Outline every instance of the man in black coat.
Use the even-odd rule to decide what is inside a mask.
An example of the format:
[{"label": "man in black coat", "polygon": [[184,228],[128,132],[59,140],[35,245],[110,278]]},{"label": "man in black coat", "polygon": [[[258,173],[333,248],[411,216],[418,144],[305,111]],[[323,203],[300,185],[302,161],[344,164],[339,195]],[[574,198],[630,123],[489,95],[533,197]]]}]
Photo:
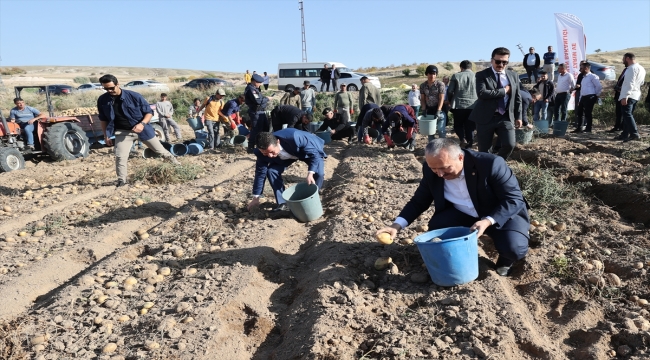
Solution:
[{"label": "man in black coat", "polygon": [[[326,85],[326,89],[328,93],[329,91],[331,77],[331,73],[329,69],[328,68],[327,64],[324,64],[324,68],[320,71],[320,77],[321,85],[320,89],[321,93]],[[333,90],[336,91],[336,87],[334,87]]]},{"label": "man in black coat", "polygon": [[325,108],[322,113],[324,116],[323,123],[317,131],[326,131],[329,127],[330,131],[332,140],[342,140],[347,138],[349,143],[351,143],[355,134],[354,130],[349,124],[346,118],[345,118],[339,113],[335,114],[331,108]]},{"label": "man in black coat", "polygon": [[307,122],[311,122],[311,115],[304,111],[292,105],[277,105],[271,112],[271,121],[273,132],[281,130],[284,128],[293,128],[296,124],[301,123],[304,118]]},{"label": "man in black coat", "polygon": [[523,61],[523,65],[526,71],[528,78],[530,84],[534,83],[531,78],[531,75],[535,77],[535,83],[538,79],[538,73],[540,65],[540,59],[539,54],[536,53],[534,48],[531,47],[528,54],[525,55]]},{"label": "man in black coat", "polygon": [[464,150],[453,140],[445,138],[439,138],[428,143],[425,149],[426,161],[423,165],[423,177],[415,193],[391,226],[378,230],[377,234],[388,233],[393,239],[399,231],[415,220],[433,204],[436,210],[428,225],[430,230],[461,226],[477,230],[479,238],[484,233],[490,236],[499,255],[496,265],[496,270],[499,275],[506,276],[515,262],[524,258],[528,250],[529,230],[530,226],[526,203],[516,178],[503,158],[490,154]]}]

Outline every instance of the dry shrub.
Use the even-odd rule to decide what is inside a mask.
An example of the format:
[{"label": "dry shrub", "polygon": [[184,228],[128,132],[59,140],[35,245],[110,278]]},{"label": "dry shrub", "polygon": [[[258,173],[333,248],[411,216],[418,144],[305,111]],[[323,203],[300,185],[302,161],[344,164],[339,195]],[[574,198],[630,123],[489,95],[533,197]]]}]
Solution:
[{"label": "dry shrub", "polygon": [[0,359],[26,359],[28,356],[23,347],[20,332],[20,326],[14,321],[0,324]]},{"label": "dry shrub", "polygon": [[160,163],[162,164],[149,165],[139,168],[133,177],[135,181],[147,181],[153,184],[173,184],[187,182],[195,179],[197,175],[203,171],[202,167],[197,165],[189,164],[176,165],[169,163]]}]

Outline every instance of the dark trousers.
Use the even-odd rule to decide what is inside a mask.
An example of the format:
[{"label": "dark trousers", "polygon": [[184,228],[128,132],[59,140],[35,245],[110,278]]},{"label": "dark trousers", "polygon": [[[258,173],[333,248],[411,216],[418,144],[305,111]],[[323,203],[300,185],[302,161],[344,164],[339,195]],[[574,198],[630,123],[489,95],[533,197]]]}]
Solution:
[{"label": "dark trousers", "polygon": [[634,135],[638,136],[639,135],[636,123],[633,116],[633,112],[637,104],[637,100],[635,100],[628,98],[627,105],[623,106],[621,105],[622,109],[623,127],[623,131],[622,135],[624,138],[630,136]]},{"label": "dark trousers", "polygon": [[553,119],[557,121],[567,121],[567,111],[568,103],[570,99],[570,95],[567,91],[563,93],[557,93],[555,99],[554,110],[554,114]]},{"label": "dark trousers", "polygon": [[[510,266],[516,261],[525,257],[528,250],[528,243],[529,239],[527,235],[513,230],[499,230],[495,226],[491,226],[486,229],[485,234],[489,236],[493,241],[496,249],[499,254],[499,258],[498,262],[500,266]],[[466,227],[470,227],[481,218],[475,218],[462,212],[451,206],[440,212],[436,212],[430,220],[428,224],[429,230],[460,226]]]},{"label": "dark trousers", "polygon": [[[327,91],[329,92],[330,84],[330,80],[328,79],[324,79],[322,80],[321,81],[321,85],[320,90],[322,93],[325,86],[326,86]],[[336,90],[335,87],[334,90]]]},{"label": "dark trousers", "polygon": [[451,111],[454,116],[454,131],[459,138],[461,142],[465,141],[471,146],[473,143],[473,133],[477,125],[474,122],[469,120],[469,117],[473,109],[452,109]]},{"label": "dark trousers", "polygon": [[249,112],[250,121],[250,125],[251,129],[248,141],[248,149],[255,149],[257,139],[257,135],[261,132],[266,132],[270,131],[270,124],[266,115],[265,111],[260,111],[258,112]]},{"label": "dark trousers", "polygon": [[[594,106],[597,101],[597,95],[585,95],[580,98],[576,113],[576,119],[577,127],[579,130],[582,126],[586,127],[585,131],[591,131],[592,127],[593,119],[593,114],[592,116]],[[584,120],[582,119],[584,114]]]},{"label": "dark trousers", "polygon": [[263,84],[265,90],[269,90],[268,89],[269,84]]},{"label": "dark trousers", "polygon": [[620,96],[620,92],[615,92],[614,96],[615,106],[615,120],[614,129],[621,130],[623,129],[622,106],[619,100],[618,99]]},{"label": "dark trousers", "polygon": [[[282,193],[284,192],[285,188],[283,180],[281,175],[287,167],[283,165],[279,164],[273,164],[268,167],[267,172],[267,178],[273,190],[277,203],[282,204],[286,202],[282,197]],[[320,166],[314,174],[313,177],[315,182],[319,189],[322,189],[323,185],[324,175],[324,162],[320,162]]]},{"label": "dark trousers", "polygon": [[355,134],[355,130],[350,126],[346,126],[341,130],[336,132],[335,134],[331,135],[332,140],[341,140],[351,138],[353,138]]},{"label": "dark trousers", "polygon": [[509,118],[507,112],[503,115],[496,113],[488,124],[476,124],[477,132],[478,148],[479,152],[488,152],[492,146],[494,133],[497,135],[497,140],[500,144],[500,148],[498,151],[498,155],[507,160],[514,149],[516,144],[515,139],[515,131],[513,122]]},{"label": "dark trousers", "polygon": [[337,83],[338,79],[333,79],[335,78],[331,79],[332,87],[332,91],[335,92],[337,91]]},{"label": "dark trousers", "polygon": [[[538,77],[538,73],[539,69],[537,68],[531,68],[527,67],[525,68],[527,75],[528,79],[530,84],[535,84],[537,81]],[[533,80],[531,78],[531,74],[535,79],[533,83]]]}]

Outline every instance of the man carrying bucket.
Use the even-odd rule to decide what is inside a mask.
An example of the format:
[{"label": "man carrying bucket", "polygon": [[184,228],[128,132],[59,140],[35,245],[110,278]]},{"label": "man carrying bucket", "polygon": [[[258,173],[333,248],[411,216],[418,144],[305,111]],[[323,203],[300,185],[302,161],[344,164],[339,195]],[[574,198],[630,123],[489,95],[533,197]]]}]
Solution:
[{"label": "man carrying bucket", "polygon": [[469,227],[471,231],[477,230],[479,237],[485,233],[491,237],[499,256],[496,265],[496,272],[502,276],[507,276],[514,262],[524,258],[528,250],[528,231],[530,226],[526,202],[520,189],[517,180],[503,158],[492,154],[464,150],[451,139],[435,139],[428,143],[425,150],[426,161],[423,165],[423,177],[414,195],[404,208],[391,226],[378,230],[377,234],[388,233],[393,239],[399,230],[409,225],[434,203],[435,211],[428,225],[430,230],[459,226]]},{"label": "man carrying bucket", "polygon": [[282,195],[285,189],[282,177],[283,171],[297,160],[305,162],[308,166],[308,173],[305,180],[306,184],[315,184],[322,190],[324,175],[324,160],[327,155],[323,152],[324,140],[312,134],[292,128],[287,128],[273,133],[269,132],[261,132],[257,137],[257,149],[253,150],[256,156],[255,175],[253,185],[253,198],[248,207],[249,212],[259,205],[259,198],[263,191],[265,178],[268,178],[278,205],[272,212],[287,211],[288,207]]}]

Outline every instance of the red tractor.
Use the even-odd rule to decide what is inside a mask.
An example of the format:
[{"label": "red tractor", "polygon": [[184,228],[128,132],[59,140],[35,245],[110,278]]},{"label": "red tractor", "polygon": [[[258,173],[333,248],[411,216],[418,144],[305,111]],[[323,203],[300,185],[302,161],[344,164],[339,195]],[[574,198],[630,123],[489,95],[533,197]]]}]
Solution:
[{"label": "red tractor", "polygon": [[71,160],[81,157],[88,157],[90,146],[86,133],[81,126],[81,121],[75,117],[55,117],[48,86],[17,86],[14,93],[18,99],[22,90],[26,88],[37,88],[40,92],[44,92],[46,97],[49,117],[37,120],[34,132],[34,151],[26,146],[24,137],[18,124],[7,121],[0,110],[0,171],[7,172],[24,168],[25,164],[24,155],[48,155],[56,161]]}]

